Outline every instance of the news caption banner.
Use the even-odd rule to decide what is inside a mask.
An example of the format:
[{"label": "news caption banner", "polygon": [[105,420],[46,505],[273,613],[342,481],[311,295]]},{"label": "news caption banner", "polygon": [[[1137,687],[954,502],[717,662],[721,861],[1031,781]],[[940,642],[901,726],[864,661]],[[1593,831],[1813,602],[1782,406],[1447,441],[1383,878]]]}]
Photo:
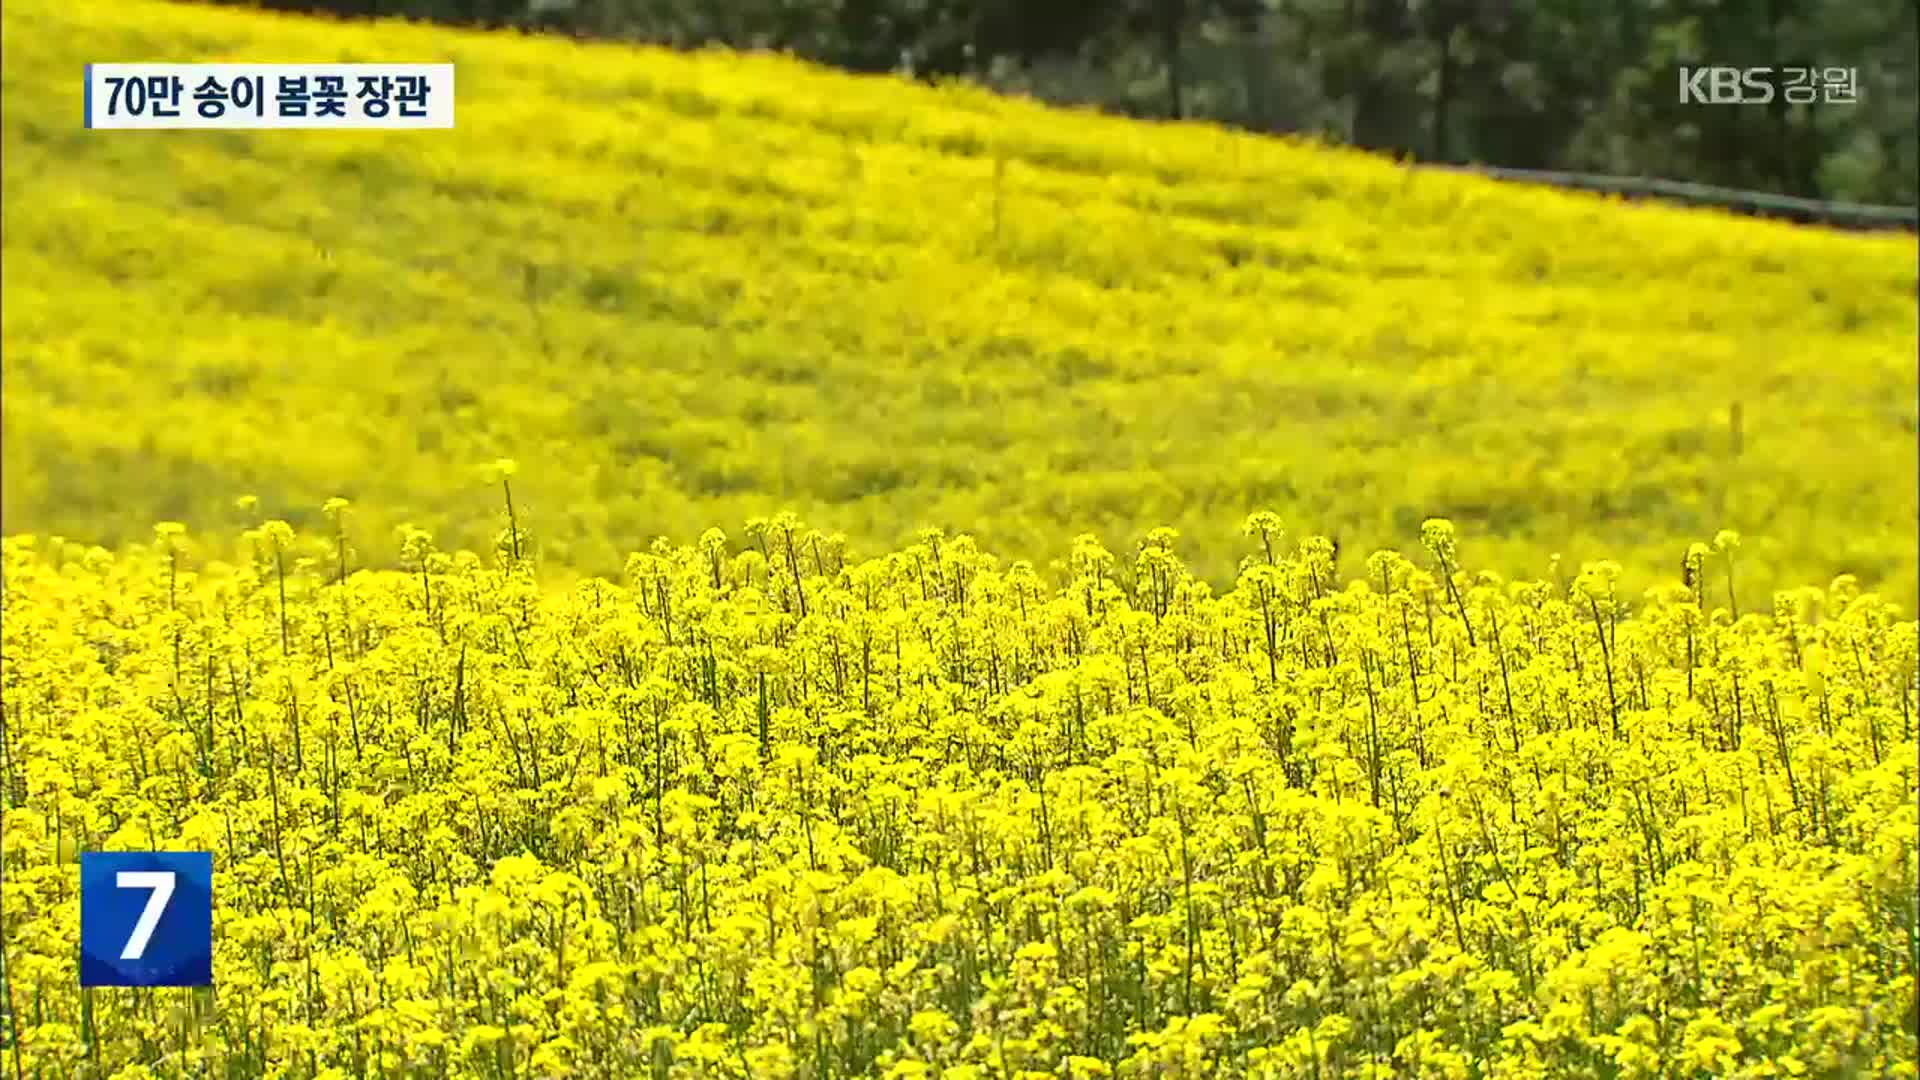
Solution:
[{"label": "news caption banner", "polygon": [[104,63],[85,66],[84,127],[91,129],[448,129],[454,128],[454,64]]},{"label": "news caption banner", "polygon": [[80,854],[80,984],[84,987],[192,987],[212,985],[212,856],[210,852],[88,852]]}]

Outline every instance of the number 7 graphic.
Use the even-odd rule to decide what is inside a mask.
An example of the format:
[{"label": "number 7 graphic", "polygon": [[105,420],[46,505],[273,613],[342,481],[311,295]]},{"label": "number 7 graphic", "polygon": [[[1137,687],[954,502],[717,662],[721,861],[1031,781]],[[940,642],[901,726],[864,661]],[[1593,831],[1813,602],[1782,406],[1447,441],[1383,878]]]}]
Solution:
[{"label": "number 7 graphic", "polygon": [[142,958],[157,926],[174,891],[177,874],[171,871],[143,871],[123,870],[116,873],[116,883],[121,888],[144,888],[153,890],[119,957],[124,960],[138,960]]},{"label": "number 7 graphic", "polygon": [[210,852],[83,852],[80,861],[80,983],[85,986],[211,986],[212,857]]}]

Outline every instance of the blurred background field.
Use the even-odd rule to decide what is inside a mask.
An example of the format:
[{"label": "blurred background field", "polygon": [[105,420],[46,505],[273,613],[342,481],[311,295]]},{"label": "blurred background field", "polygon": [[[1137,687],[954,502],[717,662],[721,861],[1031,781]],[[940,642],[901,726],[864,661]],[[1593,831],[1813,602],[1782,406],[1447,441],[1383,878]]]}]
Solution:
[{"label": "blurred background field", "polygon": [[[1420,520],[1442,514],[1460,524],[1468,567],[1539,576],[1551,557],[1620,560],[1633,587],[1677,578],[1684,545],[1728,526],[1743,532],[1742,583],[1763,591],[1852,573],[1912,610],[1915,587],[1916,287],[1912,236],[1861,236],[1498,184],[1294,141],[1055,110],[973,89],[835,74],[789,60],[590,45],[397,24],[339,25],[198,7],[19,0],[4,10],[3,529],[109,544],[144,538],[161,518],[211,531],[239,522],[234,496],[257,492],[264,513],[316,528],[326,497],[352,497],[362,549],[389,555],[401,521],[432,528],[443,546],[485,546],[498,524],[497,490],[482,483],[481,462],[517,458],[516,493],[548,567],[613,574],[629,550],[786,507],[874,552],[929,524],[974,533],[989,549],[1046,563],[1080,530],[1121,546],[1154,525],[1175,525],[1202,576],[1228,581],[1248,510],[1273,506],[1292,530],[1337,536],[1349,562],[1376,546],[1416,553]],[[449,133],[125,133],[78,127],[81,65],[130,60],[453,61],[458,67],[458,129]]]}]

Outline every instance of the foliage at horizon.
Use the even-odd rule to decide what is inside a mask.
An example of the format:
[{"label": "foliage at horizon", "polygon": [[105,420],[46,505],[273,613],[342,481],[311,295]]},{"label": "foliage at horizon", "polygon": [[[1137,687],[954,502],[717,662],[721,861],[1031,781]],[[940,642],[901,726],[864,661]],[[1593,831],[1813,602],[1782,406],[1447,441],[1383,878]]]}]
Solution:
[{"label": "foliage at horizon", "polygon": [[[1920,107],[1915,6],[1898,0],[1796,0],[1791,4],[1734,4],[1705,0],[1616,0],[1612,3],[1442,3],[1424,0],[1059,0],[1042,4],[1013,0],[866,0],[860,3],[793,4],[787,0],[599,0],[587,4],[521,0],[218,0],[256,7],[526,27],[556,33],[694,47],[767,48],[857,71],[910,71],[922,78],[965,77],[1005,91],[1139,115],[1209,119],[1258,131],[1319,133],[1339,143],[1419,160],[1666,177],[1822,199],[1914,205],[1920,153],[1912,117]],[[1753,108],[1705,108],[1680,101],[1673,84],[1682,64],[1849,65],[1859,81],[1854,101]]]},{"label": "foliage at horizon", "polygon": [[[1916,624],[1848,577],[1733,610],[1722,604],[1742,541],[1730,531],[1684,549],[1684,584],[1625,594],[1617,563],[1591,562],[1557,583],[1503,578],[1443,519],[1422,523],[1417,563],[1383,550],[1342,582],[1326,537],[1291,540],[1271,512],[1246,518],[1235,587],[1217,595],[1184,564],[1185,538],[1163,527],[1121,553],[1082,535],[1060,584],[933,528],[903,549],[865,560],[789,513],[633,554],[620,580],[546,588],[517,510],[485,556],[442,551],[424,529],[400,530],[400,571],[372,571],[347,537],[357,509],[333,499],[313,535],[270,520],[248,529],[237,564],[175,522],[120,555],[38,536],[5,539],[0,682],[1,1074],[44,1080],[155,1077],[671,1076],[676,1077],[1449,1077],[1914,1076],[1920,943],[1915,803]],[[211,849],[217,896],[214,994],[81,992],[74,977],[79,850]]]},{"label": "foliage at horizon", "polygon": [[[337,491],[368,507],[367,537],[415,521],[453,547],[485,547],[490,509],[457,462],[517,457],[551,569],[610,576],[634,544],[787,505],[881,551],[934,524],[1049,565],[1079,532],[1126,536],[1166,523],[1194,538],[1185,557],[1217,589],[1234,579],[1233,526],[1263,505],[1355,552],[1408,545],[1428,515],[1458,520],[1492,565],[1543,575],[1550,560],[1619,559],[1630,591],[1678,577],[1673,552],[1723,526],[1755,537],[1741,557],[1755,595],[1848,572],[1912,610],[1916,600],[1916,292],[1911,237],[1860,237],[1400,169],[1391,161],[1294,141],[1056,110],[975,89],[846,76],[774,57],[666,52],[397,24],[352,25],[145,0],[107,5],[21,0],[4,5],[4,251],[0,253],[0,517],[6,528],[118,547],[167,518],[227,526],[226,492],[249,491],[303,530],[324,525],[310,507]],[[75,122],[77,72],[90,60],[383,60],[404,57],[459,65],[458,129],[447,133],[85,132]]]}]

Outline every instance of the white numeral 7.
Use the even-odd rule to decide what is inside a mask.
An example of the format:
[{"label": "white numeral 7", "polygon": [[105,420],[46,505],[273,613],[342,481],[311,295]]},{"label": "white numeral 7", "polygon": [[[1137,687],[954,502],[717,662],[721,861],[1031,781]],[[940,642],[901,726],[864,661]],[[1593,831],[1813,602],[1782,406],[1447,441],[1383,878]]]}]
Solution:
[{"label": "white numeral 7", "polygon": [[144,888],[153,890],[121,954],[123,960],[140,960],[161,919],[175,887],[177,873],[170,871],[118,871],[116,877],[116,885],[121,888]]}]

